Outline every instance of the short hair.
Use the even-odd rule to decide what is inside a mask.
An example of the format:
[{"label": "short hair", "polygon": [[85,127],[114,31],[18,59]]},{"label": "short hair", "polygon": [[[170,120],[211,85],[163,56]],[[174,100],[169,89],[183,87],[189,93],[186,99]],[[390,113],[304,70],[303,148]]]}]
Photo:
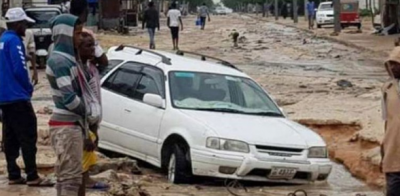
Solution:
[{"label": "short hair", "polygon": [[171,8],[176,9],[177,8],[177,4],[176,3],[172,3]]},{"label": "short hair", "polygon": [[77,16],[79,16],[86,12],[88,8],[88,5],[87,0],[71,0],[70,5],[70,11],[69,9],[70,14]]},{"label": "short hair", "polygon": [[205,7],[206,3],[204,1],[202,5],[204,5]]},{"label": "short hair", "polygon": [[153,7],[154,6],[154,2],[152,1],[151,0],[148,4],[149,7]]}]

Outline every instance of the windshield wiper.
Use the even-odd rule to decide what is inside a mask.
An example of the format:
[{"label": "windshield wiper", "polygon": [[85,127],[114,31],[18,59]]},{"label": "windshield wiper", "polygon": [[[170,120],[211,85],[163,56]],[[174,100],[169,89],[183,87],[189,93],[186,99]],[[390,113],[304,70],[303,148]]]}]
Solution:
[{"label": "windshield wiper", "polygon": [[267,116],[282,117],[284,117],[283,114],[275,112],[270,112],[270,111],[268,112],[260,112],[248,113],[251,114],[258,115]]},{"label": "windshield wiper", "polygon": [[206,111],[210,111],[221,112],[234,113],[238,113],[245,114],[247,113],[239,110],[227,108],[191,108],[195,110]]}]

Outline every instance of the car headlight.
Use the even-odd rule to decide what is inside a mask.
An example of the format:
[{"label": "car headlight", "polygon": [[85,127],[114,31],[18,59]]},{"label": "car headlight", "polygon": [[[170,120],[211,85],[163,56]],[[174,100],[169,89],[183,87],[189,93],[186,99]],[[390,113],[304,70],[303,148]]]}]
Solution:
[{"label": "car headlight", "polygon": [[312,147],[310,148],[309,149],[308,158],[326,158],[328,157],[327,148],[325,147]]},{"label": "car headlight", "polygon": [[238,152],[249,153],[249,145],[246,143],[241,141],[233,140],[223,139],[212,137],[208,138],[207,137],[206,147],[218,150],[222,150],[229,151]]}]

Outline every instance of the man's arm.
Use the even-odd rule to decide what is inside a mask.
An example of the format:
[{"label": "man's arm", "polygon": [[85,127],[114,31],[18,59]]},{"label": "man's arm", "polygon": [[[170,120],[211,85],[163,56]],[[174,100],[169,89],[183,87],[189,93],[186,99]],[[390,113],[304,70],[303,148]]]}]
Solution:
[{"label": "man's arm", "polygon": [[145,28],[145,24],[147,19],[147,15],[146,17],[147,13],[147,10],[146,10],[143,15],[142,28],[143,30]]},{"label": "man's arm", "polygon": [[32,94],[33,92],[33,88],[31,83],[29,79],[26,62],[26,58],[23,52],[24,48],[24,47],[21,41],[16,38],[9,43],[9,54],[11,58],[11,62],[14,76],[23,88]]},{"label": "man's arm", "polygon": [[[30,31],[28,35],[27,33],[26,36],[29,36],[28,45],[27,47],[28,51],[26,51],[31,57],[31,59],[30,59],[33,70],[32,77],[32,81],[34,85],[38,84],[39,79],[38,78],[38,74],[36,64],[36,53],[35,55],[36,49],[36,45],[35,45],[33,32]],[[30,68],[28,67],[27,67],[28,69]]]},{"label": "man's arm", "polygon": [[170,14],[168,10],[167,17],[167,26],[170,27]]},{"label": "man's arm", "polygon": [[179,20],[181,25],[181,30],[185,29],[183,27],[183,22],[181,16],[179,16]]},{"label": "man's arm", "polygon": [[157,13],[157,27],[160,32],[160,15],[158,11],[157,11],[156,15]]}]

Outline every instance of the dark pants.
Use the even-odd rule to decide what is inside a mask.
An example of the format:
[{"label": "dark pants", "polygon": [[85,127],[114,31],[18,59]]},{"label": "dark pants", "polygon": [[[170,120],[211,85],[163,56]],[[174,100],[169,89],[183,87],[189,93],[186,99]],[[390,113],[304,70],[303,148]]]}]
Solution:
[{"label": "dark pants", "polygon": [[202,26],[204,28],[206,24],[206,17],[200,17],[201,28]]},{"label": "dark pants", "polygon": [[37,138],[37,119],[33,108],[31,102],[27,101],[23,101],[4,105],[1,106],[3,114],[3,133],[4,151],[6,156],[8,175],[9,173],[9,180],[17,180],[21,178],[21,172],[19,167],[16,162],[16,160],[19,156],[20,149],[22,150],[22,154],[28,181],[36,180],[38,178],[36,162],[36,154],[37,150],[36,146]]},{"label": "dark pants", "polygon": [[399,196],[400,194],[400,172],[395,172],[397,173],[386,173],[386,175],[387,191],[386,196]]},{"label": "dark pants", "polygon": [[179,27],[170,27],[172,38],[173,39],[179,39]]}]

